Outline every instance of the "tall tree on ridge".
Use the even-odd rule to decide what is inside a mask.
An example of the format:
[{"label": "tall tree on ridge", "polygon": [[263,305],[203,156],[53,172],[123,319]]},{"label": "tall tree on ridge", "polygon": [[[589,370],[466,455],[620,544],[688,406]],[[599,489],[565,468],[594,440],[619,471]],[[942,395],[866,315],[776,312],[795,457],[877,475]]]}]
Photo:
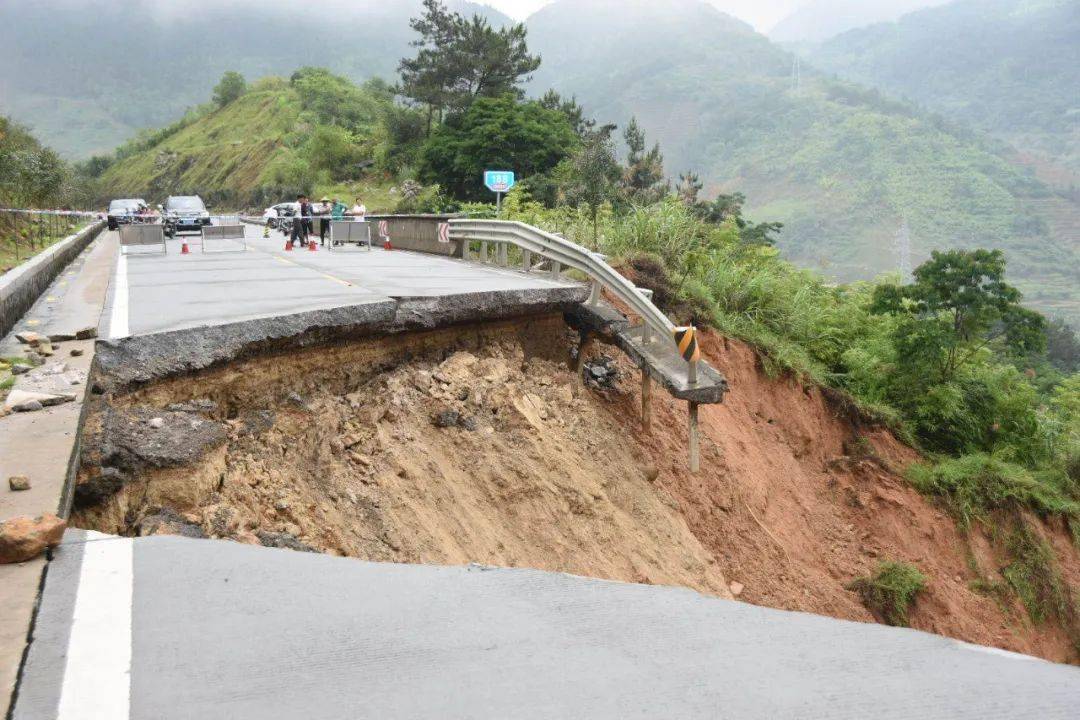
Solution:
[{"label": "tall tree on ridge", "polygon": [[427,131],[430,135],[432,121],[441,121],[445,112],[462,112],[478,97],[500,97],[508,93],[521,97],[520,83],[540,66],[540,57],[529,54],[526,39],[526,30],[523,23],[495,30],[485,18],[475,15],[469,20],[447,9],[440,0],[424,0],[424,13],[409,24],[421,37],[410,44],[418,50],[415,57],[402,59],[399,65],[401,80],[399,92],[411,100],[428,108]]}]

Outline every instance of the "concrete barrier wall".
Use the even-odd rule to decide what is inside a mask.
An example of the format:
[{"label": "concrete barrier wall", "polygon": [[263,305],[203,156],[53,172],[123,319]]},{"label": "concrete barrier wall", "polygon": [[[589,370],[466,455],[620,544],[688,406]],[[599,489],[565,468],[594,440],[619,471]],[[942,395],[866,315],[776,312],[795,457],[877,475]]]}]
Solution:
[{"label": "concrete barrier wall", "polygon": [[[460,258],[462,254],[462,243],[458,240],[452,240],[448,243],[438,242],[438,225],[449,220],[450,215],[368,215],[366,219],[374,223],[373,230],[377,231],[379,220],[386,220],[389,225],[389,232],[392,243],[395,248]],[[381,238],[372,238],[376,245],[381,242]]]},{"label": "concrete barrier wall", "polygon": [[50,284],[60,273],[101,231],[105,225],[104,221],[95,221],[73,235],[53,245],[0,277],[0,336],[6,335],[23,315],[27,312]]}]

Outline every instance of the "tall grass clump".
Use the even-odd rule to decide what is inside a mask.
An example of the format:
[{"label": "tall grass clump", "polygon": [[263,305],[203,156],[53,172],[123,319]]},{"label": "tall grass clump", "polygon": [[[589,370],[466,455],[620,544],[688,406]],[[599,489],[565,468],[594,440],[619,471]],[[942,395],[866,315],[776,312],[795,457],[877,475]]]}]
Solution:
[{"label": "tall grass clump", "polygon": [[909,623],[908,612],[918,596],[926,587],[927,578],[912,564],[892,561],[882,561],[873,574],[855,579],[847,587],[859,594],[865,606],[878,618],[887,624],[894,626],[907,627]]}]

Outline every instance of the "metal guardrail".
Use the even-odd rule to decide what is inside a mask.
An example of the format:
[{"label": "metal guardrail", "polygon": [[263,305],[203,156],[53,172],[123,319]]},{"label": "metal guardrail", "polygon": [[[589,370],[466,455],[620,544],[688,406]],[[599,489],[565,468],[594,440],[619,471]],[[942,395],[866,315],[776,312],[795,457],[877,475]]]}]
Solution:
[{"label": "metal guardrail", "polygon": [[[538,255],[552,262],[551,275],[558,277],[563,267],[573,268],[589,276],[592,283],[592,292],[588,302],[594,305],[599,302],[601,287],[605,288],[643,319],[643,342],[650,342],[650,329],[674,344],[675,325],[650,301],[651,292],[639,288],[606,263],[602,255],[563,238],[530,225],[514,221],[459,219],[450,219],[450,236],[464,243],[466,257],[471,255],[473,244],[479,243],[478,260],[488,262],[489,246],[494,246],[496,265],[507,266],[507,247],[512,244],[523,251],[523,269],[527,272],[532,271],[532,255]],[[696,382],[696,360],[689,363],[690,383]]]}]

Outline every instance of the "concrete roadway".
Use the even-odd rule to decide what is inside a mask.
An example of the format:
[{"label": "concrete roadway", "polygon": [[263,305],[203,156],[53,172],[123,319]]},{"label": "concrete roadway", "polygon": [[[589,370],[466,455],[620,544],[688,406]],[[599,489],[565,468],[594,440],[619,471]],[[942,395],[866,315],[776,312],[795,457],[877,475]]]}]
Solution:
[{"label": "concrete roadway", "polygon": [[926,633],[770,609],[703,596],[684,589],[617,583],[529,570],[384,564],[215,541],[167,537],[129,539],[70,530],[49,569],[38,621],[13,716],[14,720],[96,718],[153,720],[229,718],[234,720],[400,718],[819,718],[899,719],[1076,718],[1080,702],[1080,668],[970,645]]},{"label": "concrete roadway", "polygon": [[[118,258],[109,304],[100,333],[101,337],[114,338],[225,323],[262,317],[394,299],[441,296],[471,292],[566,287],[573,283],[552,281],[549,277],[426,254],[378,248],[368,251],[354,248],[284,251],[284,237],[276,231],[263,240],[261,227],[246,225],[247,249],[239,241],[211,240],[203,253],[199,236],[187,235],[168,241],[168,253],[163,255],[139,247]],[[185,240],[191,252],[185,256],[179,252]]]}]

